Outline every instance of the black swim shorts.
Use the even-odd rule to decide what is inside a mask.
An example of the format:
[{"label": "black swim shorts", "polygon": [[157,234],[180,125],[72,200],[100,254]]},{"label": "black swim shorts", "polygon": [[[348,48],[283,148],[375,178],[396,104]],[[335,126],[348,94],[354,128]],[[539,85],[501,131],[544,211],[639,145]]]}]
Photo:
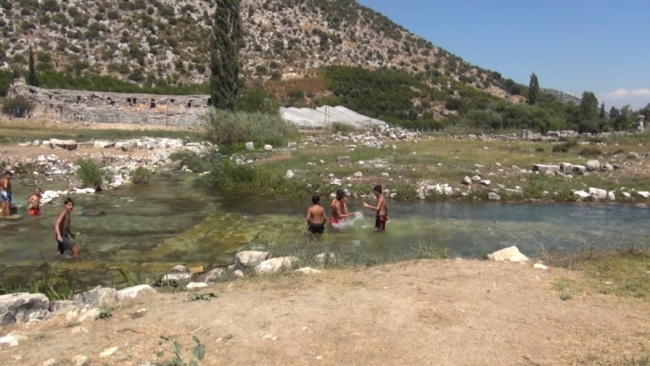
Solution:
[{"label": "black swim shorts", "polygon": [[62,236],[62,240],[60,242],[57,238],[56,240],[58,245],[58,252],[63,255],[66,250],[70,251],[74,245],[73,243],[67,235],[63,235],[65,236]]},{"label": "black swim shorts", "polygon": [[324,223],[320,223],[322,224],[310,224],[308,228],[309,232],[310,232],[313,234],[323,234],[325,229],[325,227]]}]

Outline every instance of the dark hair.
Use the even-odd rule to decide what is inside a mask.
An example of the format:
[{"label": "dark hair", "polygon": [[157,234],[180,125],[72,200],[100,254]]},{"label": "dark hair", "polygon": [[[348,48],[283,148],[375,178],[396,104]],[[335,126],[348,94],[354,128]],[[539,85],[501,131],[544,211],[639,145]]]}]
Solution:
[{"label": "dark hair", "polygon": [[12,172],[7,170],[6,172],[5,170],[5,175],[12,176],[13,176],[13,173]]},{"label": "dark hair", "polygon": [[380,194],[382,193],[382,189],[380,185],[378,185],[374,187],[373,190],[374,191],[379,193]]},{"label": "dark hair", "polygon": [[312,195],[312,203],[314,204],[318,204],[320,200],[320,197],[318,195],[314,195],[313,197]]},{"label": "dark hair", "polygon": [[345,191],[341,190],[337,190],[336,195],[336,199],[340,201],[341,200],[346,196],[346,195]]},{"label": "dark hair", "polygon": [[72,198],[69,197],[64,200],[64,205],[68,205],[66,204],[71,203],[74,205],[74,202]]}]

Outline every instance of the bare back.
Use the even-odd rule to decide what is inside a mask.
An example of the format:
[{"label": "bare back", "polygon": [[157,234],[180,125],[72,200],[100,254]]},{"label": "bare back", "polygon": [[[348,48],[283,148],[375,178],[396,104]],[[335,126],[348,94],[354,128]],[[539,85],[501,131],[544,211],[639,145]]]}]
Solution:
[{"label": "bare back", "polygon": [[388,215],[388,208],[384,197],[382,196],[381,195],[378,199],[378,201],[377,205],[379,206],[378,215]]},{"label": "bare back", "polygon": [[312,205],[308,210],[307,215],[307,219],[309,223],[314,224],[321,224],[325,222],[326,220],[326,216],[325,211],[322,206],[318,205]]},{"label": "bare back", "polygon": [[58,218],[57,219],[57,225],[59,232],[61,236],[65,236],[69,234],[71,219],[71,217],[70,212],[64,209],[60,214]]},{"label": "bare back", "polygon": [[4,178],[3,177],[2,182],[0,185],[1,188],[8,193],[11,193],[12,191],[10,180],[6,178]]}]

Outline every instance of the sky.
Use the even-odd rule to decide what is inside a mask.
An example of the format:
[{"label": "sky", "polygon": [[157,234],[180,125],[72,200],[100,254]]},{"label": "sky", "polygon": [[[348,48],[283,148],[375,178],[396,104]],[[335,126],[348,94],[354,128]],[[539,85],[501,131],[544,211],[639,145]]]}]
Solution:
[{"label": "sky", "polygon": [[583,91],[591,91],[609,107],[629,104],[635,109],[650,104],[650,0],[426,0],[356,0],[361,4],[381,13],[413,33],[477,66],[499,72],[505,77],[527,85],[531,73],[536,73],[541,88],[551,88],[581,96]]}]

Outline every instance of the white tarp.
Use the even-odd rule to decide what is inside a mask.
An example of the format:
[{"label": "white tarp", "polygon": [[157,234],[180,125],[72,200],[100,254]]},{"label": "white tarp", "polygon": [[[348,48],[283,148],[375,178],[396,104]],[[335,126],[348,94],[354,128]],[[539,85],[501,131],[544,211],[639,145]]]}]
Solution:
[{"label": "white tarp", "polygon": [[300,128],[323,128],[333,123],[341,123],[350,125],[359,128],[366,128],[387,125],[384,121],[379,120],[369,117],[360,114],[341,106],[332,107],[328,106],[323,106],[315,109],[305,108],[297,108],[291,107],[287,108],[281,107],[280,112],[281,117],[286,121],[294,123]]}]

